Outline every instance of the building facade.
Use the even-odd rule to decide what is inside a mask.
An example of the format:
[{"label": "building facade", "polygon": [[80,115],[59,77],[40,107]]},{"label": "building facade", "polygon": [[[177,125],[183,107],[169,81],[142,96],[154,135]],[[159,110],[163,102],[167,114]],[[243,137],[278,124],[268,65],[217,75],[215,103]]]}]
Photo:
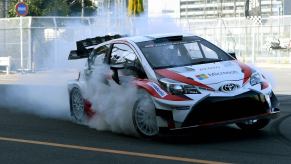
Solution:
[{"label": "building facade", "polygon": [[284,9],[284,15],[291,15],[291,0],[284,0],[284,5],[283,3]]},{"label": "building facade", "polygon": [[[180,17],[183,18],[193,18],[191,17],[198,18],[207,18],[230,17],[237,17],[244,16],[245,12],[246,0],[181,0],[180,3]],[[249,0],[252,1],[257,1],[253,3],[260,3],[261,7],[261,16],[264,17],[282,15],[283,11],[283,5],[282,0]]]},{"label": "building facade", "polygon": [[[245,12],[246,0],[162,0],[156,1],[158,0],[148,0],[148,16],[166,15],[173,17],[180,18],[197,18],[206,19],[210,18],[231,17],[241,17],[245,16]],[[248,0],[252,3],[260,4],[260,15],[263,17],[276,16],[286,14],[287,10],[291,10],[290,8],[284,7],[284,2],[290,2],[290,0]]]}]

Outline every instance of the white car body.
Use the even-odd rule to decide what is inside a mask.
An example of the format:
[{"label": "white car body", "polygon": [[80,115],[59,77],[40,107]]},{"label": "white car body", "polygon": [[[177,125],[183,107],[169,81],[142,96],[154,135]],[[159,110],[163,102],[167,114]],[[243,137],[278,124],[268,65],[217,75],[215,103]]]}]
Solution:
[{"label": "white car body", "polygon": [[[76,80],[70,81],[68,85],[70,94],[73,88],[77,88],[82,91],[87,85],[86,71],[90,68],[90,60],[97,59],[100,64],[106,61],[112,61],[114,45],[124,44],[129,50],[129,53],[135,54],[144,74],[142,78],[136,77],[134,83],[139,88],[149,94],[154,104],[158,128],[166,128],[171,130],[187,128],[235,123],[239,123],[251,120],[268,119],[275,117],[279,112],[277,99],[273,93],[271,85],[259,70],[240,62],[214,45],[199,37],[186,34],[183,35],[167,34],[162,35],[139,36],[133,37],[121,37],[117,39],[112,39],[94,46],[93,51],[105,45],[110,47],[106,55],[112,56],[106,60],[104,56],[93,57],[94,53],[83,56],[89,59],[85,70],[80,72],[80,77]],[[205,57],[208,51],[212,56],[217,52],[219,61],[210,62],[189,64],[180,66],[163,66],[154,68],[152,59],[144,54],[145,50],[151,51],[151,48],[169,46],[169,51],[174,49],[180,45],[185,47],[178,52],[177,58],[181,57],[181,51],[187,49],[188,54],[201,51],[201,54]],[[90,109],[90,102],[85,102],[84,109],[87,116],[94,115],[94,109]],[[123,63],[128,52],[116,57],[115,64]],[[178,59],[171,58],[170,63],[176,63]],[[224,59],[219,58],[220,52]],[[198,45],[195,51],[194,43]],[[112,65],[110,62],[105,62],[105,64]],[[195,61],[196,57],[190,57]],[[261,107],[265,109],[255,109]],[[122,69],[117,67],[113,69]]]}]

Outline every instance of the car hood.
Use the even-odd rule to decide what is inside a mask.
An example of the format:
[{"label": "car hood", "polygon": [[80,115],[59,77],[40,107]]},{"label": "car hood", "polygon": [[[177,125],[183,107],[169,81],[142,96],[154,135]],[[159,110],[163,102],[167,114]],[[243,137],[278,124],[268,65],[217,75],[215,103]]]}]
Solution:
[{"label": "car hood", "polygon": [[240,81],[244,84],[248,79],[251,76],[252,72],[251,68],[245,64],[239,62],[235,60],[236,61],[227,61],[195,65],[178,67],[165,69],[159,69],[155,70],[156,73],[162,77],[164,77],[185,83],[195,85],[195,83],[197,84],[208,85],[215,84],[226,81]]}]

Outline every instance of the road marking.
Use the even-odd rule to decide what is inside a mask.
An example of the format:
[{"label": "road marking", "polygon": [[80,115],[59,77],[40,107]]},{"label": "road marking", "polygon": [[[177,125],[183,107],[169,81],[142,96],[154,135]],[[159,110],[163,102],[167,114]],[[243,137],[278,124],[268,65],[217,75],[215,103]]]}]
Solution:
[{"label": "road marking", "polygon": [[109,149],[99,148],[90,147],[74,145],[64,144],[55,143],[38,141],[32,140],[18,139],[14,138],[0,137],[0,141],[5,141],[22,143],[29,144],[39,145],[43,145],[47,146],[63,148],[90,151],[104,153],[108,153],[115,154],[132,156],[148,158],[152,158],[165,160],[169,160],[176,161],[193,163],[208,164],[224,164],[226,163],[214,161],[203,160],[188,158],[174,156],[170,156],[154,154],[142,153],[126,151]]}]

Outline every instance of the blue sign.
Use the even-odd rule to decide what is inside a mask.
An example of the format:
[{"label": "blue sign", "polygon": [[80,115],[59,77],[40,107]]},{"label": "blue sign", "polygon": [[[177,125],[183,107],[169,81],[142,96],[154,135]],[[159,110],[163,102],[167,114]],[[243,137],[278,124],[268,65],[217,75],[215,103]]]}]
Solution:
[{"label": "blue sign", "polygon": [[23,2],[20,2],[16,4],[16,12],[18,16],[26,16],[28,13],[28,5]]}]

